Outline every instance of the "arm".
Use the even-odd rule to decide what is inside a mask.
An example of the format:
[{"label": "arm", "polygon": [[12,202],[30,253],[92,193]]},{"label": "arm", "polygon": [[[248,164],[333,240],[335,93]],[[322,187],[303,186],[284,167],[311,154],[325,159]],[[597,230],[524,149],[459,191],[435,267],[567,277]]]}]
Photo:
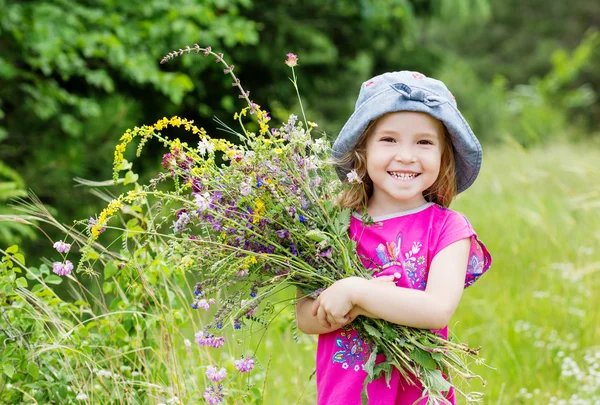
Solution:
[{"label": "arm", "polygon": [[424,291],[396,287],[393,283],[371,283],[367,280],[356,277],[348,278],[337,282],[321,294],[318,300],[313,304],[313,311],[322,326],[340,319],[341,314],[347,309],[347,305],[358,306],[374,316],[397,324],[426,329],[440,329],[447,325],[455,311],[463,291],[469,251],[470,247],[470,239],[466,238],[453,243],[442,250],[436,255],[431,263],[426,290]]},{"label": "arm", "polygon": [[302,298],[302,294],[299,290],[296,295],[299,299],[296,303],[296,316],[298,329],[304,333],[309,334],[320,334],[332,332],[353,321],[359,315],[369,316],[373,318],[376,317],[374,315],[369,313],[356,305],[340,322],[327,323],[327,325],[321,324],[317,318],[312,312],[312,305],[315,300],[307,297]]},{"label": "arm", "polygon": [[341,323],[329,324],[329,327],[323,326],[312,313],[312,304],[314,300],[308,297],[302,298],[302,294],[298,289],[296,297],[300,299],[296,303],[296,317],[298,329],[304,333],[309,334],[321,334],[334,331],[344,326]]}]

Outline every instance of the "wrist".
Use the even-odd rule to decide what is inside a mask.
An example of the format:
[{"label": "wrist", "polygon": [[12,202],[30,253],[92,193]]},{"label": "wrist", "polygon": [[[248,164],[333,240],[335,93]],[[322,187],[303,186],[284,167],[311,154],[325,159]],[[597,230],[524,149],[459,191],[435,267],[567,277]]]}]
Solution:
[{"label": "wrist", "polygon": [[351,277],[350,279],[352,280],[349,291],[349,297],[352,304],[360,306],[361,302],[361,298],[363,297],[365,292],[364,289],[366,285],[367,280],[363,278],[357,277]]}]

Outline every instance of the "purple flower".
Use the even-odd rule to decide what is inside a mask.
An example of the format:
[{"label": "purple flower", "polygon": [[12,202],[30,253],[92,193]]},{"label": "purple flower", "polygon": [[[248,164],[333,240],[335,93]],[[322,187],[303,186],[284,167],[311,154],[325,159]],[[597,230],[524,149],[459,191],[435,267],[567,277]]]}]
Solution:
[{"label": "purple flower", "polygon": [[324,251],[319,253],[321,255],[319,256],[330,258],[332,257],[332,248],[330,248]]},{"label": "purple flower", "polygon": [[211,386],[205,389],[203,396],[206,401],[211,405],[220,404],[223,400],[223,396],[222,387],[219,383],[217,390],[214,386]]},{"label": "purple flower", "polygon": [[234,361],[235,367],[242,373],[251,371],[253,369],[254,365],[254,359],[250,357],[246,358],[244,358],[237,360]]},{"label": "purple flower", "polygon": [[287,230],[283,229],[281,230],[276,231],[280,239],[282,239],[287,238],[290,234],[291,233]]},{"label": "purple flower", "polygon": [[216,337],[211,334],[206,335],[201,330],[195,334],[195,341],[201,346],[208,346],[216,348],[219,348],[223,346],[225,341],[224,337]]},{"label": "purple flower", "polygon": [[304,223],[306,220],[305,216],[303,215],[299,215],[299,221],[302,223]]},{"label": "purple flower", "polygon": [[62,241],[55,242],[53,246],[59,253],[68,253],[72,245],[65,243],[61,240]]},{"label": "purple flower", "polygon": [[161,163],[163,167],[167,170],[173,170],[176,166],[177,168],[177,161],[176,157],[172,154],[168,153],[163,155],[163,158]]},{"label": "purple flower", "polygon": [[220,368],[220,370],[217,370],[217,368],[213,366],[208,366],[207,368],[206,375],[211,381],[218,382],[222,381],[222,380],[226,377],[227,373],[225,368]]},{"label": "purple flower", "polygon": [[210,300],[202,299],[197,302],[197,306],[203,309],[208,310],[210,307],[210,305],[215,303],[215,300],[212,298],[208,299]]},{"label": "purple flower", "polygon": [[53,265],[53,272],[58,275],[61,276],[67,276],[71,274],[73,269],[73,265],[71,261],[67,260],[66,261],[65,263],[58,262],[54,262]]}]

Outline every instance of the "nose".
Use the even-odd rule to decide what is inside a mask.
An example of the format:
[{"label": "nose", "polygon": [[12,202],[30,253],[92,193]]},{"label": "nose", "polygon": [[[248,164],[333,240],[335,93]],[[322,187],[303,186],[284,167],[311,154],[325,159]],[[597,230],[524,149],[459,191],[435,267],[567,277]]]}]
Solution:
[{"label": "nose", "polygon": [[398,147],[395,154],[395,160],[399,162],[406,163],[411,163],[416,161],[416,157],[412,148],[404,146],[402,147]]}]

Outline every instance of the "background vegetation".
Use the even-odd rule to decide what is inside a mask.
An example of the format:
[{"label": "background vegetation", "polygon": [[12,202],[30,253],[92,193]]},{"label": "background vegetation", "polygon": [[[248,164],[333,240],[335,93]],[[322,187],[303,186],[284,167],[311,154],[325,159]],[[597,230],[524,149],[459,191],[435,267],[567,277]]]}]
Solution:
[{"label": "background vegetation", "polygon": [[[494,255],[494,269],[464,295],[453,329],[459,338],[481,345],[490,368],[480,368],[488,381],[486,403],[596,403],[599,399],[600,350],[592,337],[600,335],[594,292],[598,287],[600,226],[598,189],[600,60],[600,5],[587,1],[490,0],[268,1],[257,0],[95,1],[0,1],[0,216],[17,212],[9,202],[31,189],[61,224],[95,215],[105,203],[87,187],[76,187],[75,177],[101,181],[111,179],[113,149],[124,130],[175,114],[193,119],[213,136],[226,137],[212,122],[215,116],[228,122],[241,105],[221,69],[211,60],[191,55],[160,66],[157,62],[169,51],[199,42],[227,55],[250,95],[278,121],[300,110],[283,61],[287,52],[299,54],[299,80],[307,115],[333,139],[352,110],[361,81],[388,70],[411,69],[445,80],[485,148],[482,178],[452,206],[467,214]],[[6,258],[0,272],[2,359],[0,403],[70,403],[80,391],[88,393],[88,403],[133,403],[164,402],[176,396],[191,404],[202,391],[209,353],[185,345],[204,319],[188,309],[192,283],[182,270],[170,269],[148,252],[133,252],[144,276],[123,273],[113,262],[99,279],[71,278],[66,282],[50,275],[47,257],[53,257],[51,242],[63,236],[56,227],[44,225],[42,230],[14,221],[0,221],[0,247]],[[252,396],[239,401],[277,403],[293,397],[306,404],[313,402],[314,338],[300,336],[301,345],[294,345],[289,312],[284,311],[261,348],[261,371],[239,385],[255,384]],[[147,153],[133,163],[141,182],[157,169],[162,151],[159,145],[148,145]],[[107,193],[119,193],[119,188],[102,188]]]}]

